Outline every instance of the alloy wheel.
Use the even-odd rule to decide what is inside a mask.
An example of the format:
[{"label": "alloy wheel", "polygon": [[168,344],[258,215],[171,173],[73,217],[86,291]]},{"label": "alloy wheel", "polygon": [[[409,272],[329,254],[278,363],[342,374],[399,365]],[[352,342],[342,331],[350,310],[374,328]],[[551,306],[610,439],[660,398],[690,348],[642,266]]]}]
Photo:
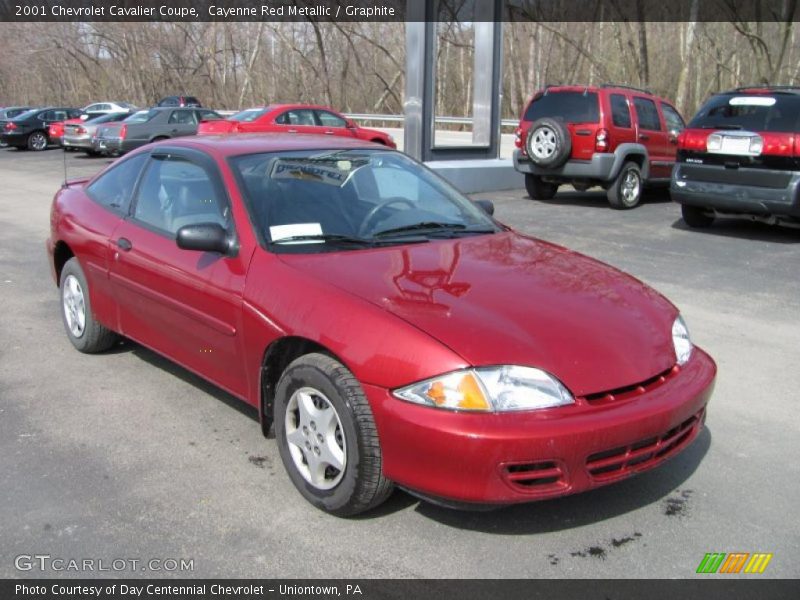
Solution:
[{"label": "alloy wheel", "polygon": [[74,337],[79,338],[84,334],[86,323],[86,311],[84,293],[82,288],[77,278],[70,274],[64,281],[62,294],[63,308],[69,330]]}]

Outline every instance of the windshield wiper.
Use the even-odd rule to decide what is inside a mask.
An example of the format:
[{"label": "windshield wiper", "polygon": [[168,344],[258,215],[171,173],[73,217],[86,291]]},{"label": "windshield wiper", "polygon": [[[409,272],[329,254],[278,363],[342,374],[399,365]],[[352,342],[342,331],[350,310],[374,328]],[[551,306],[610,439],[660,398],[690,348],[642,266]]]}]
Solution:
[{"label": "windshield wiper", "polygon": [[298,235],[280,238],[270,243],[278,245],[285,244],[291,244],[299,242],[318,242],[338,244],[371,247],[378,245],[383,245],[403,243],[423,243],[429,241],[425,238],[421,237],[409,239],[410,238],[396,239],[383,239],[379,240],[339,234],[310,234],[306,235]]},{"label": "windshield wiper", "polygon": [[495,233],[494,229],[485,228],[475,229],[470,229],[465,225],[460,223],[444,222],[437,222],[429,221],[382,230],[374,234],[374,238],[381,238],[387,235],[409,233],[434,233],[445,232],[453,234],[464,233]]}]

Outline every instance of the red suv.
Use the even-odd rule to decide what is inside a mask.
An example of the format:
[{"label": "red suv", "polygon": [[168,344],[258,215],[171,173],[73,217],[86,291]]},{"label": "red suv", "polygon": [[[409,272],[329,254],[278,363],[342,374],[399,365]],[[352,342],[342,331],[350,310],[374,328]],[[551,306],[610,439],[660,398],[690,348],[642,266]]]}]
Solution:
[{"label": "red suv", "polygon": [[560,184],[570,184],[579,192],[595,186],[605,188],[611,207],[619,209],[633,208],[640,202],[643,184],[668,183],[675,160],[678,137],[684,126],[683,118],[671,104],[647,91],[620,85],[595,86],[550,86],[536,93],[526,107],[516,132],[515,169],[525,174],[526,189],[531,198],[546,200],[554,196]]},{"label": "red suv", "polygon": [[717,94],[707,101],[680,136],[677,163],[672,179],[670,192],[673,200],[681,204],[684,221],[691,227],[708,227],[717,215],[743,215],[752,219],[771,223],[800,224],[800,87],[776,86],[760,86],[737,89]]}]

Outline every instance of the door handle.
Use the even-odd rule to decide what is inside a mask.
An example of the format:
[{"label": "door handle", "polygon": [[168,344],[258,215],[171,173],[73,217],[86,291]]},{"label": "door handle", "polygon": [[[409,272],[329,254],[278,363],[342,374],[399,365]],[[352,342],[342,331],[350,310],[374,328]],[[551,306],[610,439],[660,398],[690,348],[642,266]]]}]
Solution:
[{"label": "door handle", "polygon": [[290,133],[297,133],[298,130],[296,129],[288,129],[287,132]]},{"label": "door handle", "polygon": [[327,130],[323,133],[326,135],[334,135],[335,133],[335,132],[331,130]]},{"label": "door handle", "polygon": [[118,248],[126,252],[132,250],[132,243],[127,238],[121,237],[116,242]]},{"label": "door handle", "polygon": [[639,134],[638,138],[641,140],[649,140],[649,135],[643,134]]}]

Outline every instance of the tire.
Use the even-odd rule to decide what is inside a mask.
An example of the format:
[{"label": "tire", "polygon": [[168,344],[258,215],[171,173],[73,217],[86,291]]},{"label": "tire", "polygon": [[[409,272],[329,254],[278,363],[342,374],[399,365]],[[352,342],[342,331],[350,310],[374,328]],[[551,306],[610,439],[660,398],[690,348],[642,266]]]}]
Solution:
[{"label": "tire", "polygon": [[[297,489],[310,503],[322,510],[341,517],[351,516],[368,510],[387,500],[393,489],[393,484],[382,475],[381,449],[371,408],[358,381],[341,363],[324,354],[308,354],[293,361],[283,373],[276,388],[275,407],[275,432],[280,456],[290,478]],[[320,423],[318,431],[316,422],[321,419],[327,420],[327,426]],[[318,468],[314,469],[309,460],[314,460]],[[332,461],[325,461],[326,454]]]},{"label": "tire", "polygon": [[607,197],[610,204],[613,208],[621,210],[634,208],[640,203],[643,186],[641,171],[638,165],[633,162],[626,162],[623,166],[614,182],[607,191]]},{"label": "tire", "polygon": [[48,145],[48,138],[46,133],[42,131],[35,131],[28,135],[27,142],[27,148],[34,151],[42,151],[47,149]]},{"label": "tire", "polygon": [[525,148],[532,163],[540,167],[553,168],[561,166],[569,157],[571,153],[571,138],[569,132],[563,122],[550,118],[542,118],[533,122],[528,131]]},{"label": "tire", "polygon": [[692,228],[706,228],[712,225],[715,218],[713,214],[708,214],[703,208],[694,206],[685,205],[681,205],[682,218],[687,225]]},{"label": "tire", "polygon": [[61,309],[62,319],[68,338],[75,348],[84,353],[96,353],[109,349],[118,339],[117,334],[100,324],[93,316],[88,285],[81,267],[77,259],[73,257],[67,261],[61,272],[59,287],[61,292]]},{"label": "tire", "polygon": [[554,197],[558,189],[558,184],[543,181],[541,177],[530,174],[525,174],[525,184],[526,190],[530,198],[537,200],[548,200]]},{"label": "tire", "polygon": [[100,153],[92,149],[84,149],[83,152],[89,157],[95,157],[100,156]]}]

